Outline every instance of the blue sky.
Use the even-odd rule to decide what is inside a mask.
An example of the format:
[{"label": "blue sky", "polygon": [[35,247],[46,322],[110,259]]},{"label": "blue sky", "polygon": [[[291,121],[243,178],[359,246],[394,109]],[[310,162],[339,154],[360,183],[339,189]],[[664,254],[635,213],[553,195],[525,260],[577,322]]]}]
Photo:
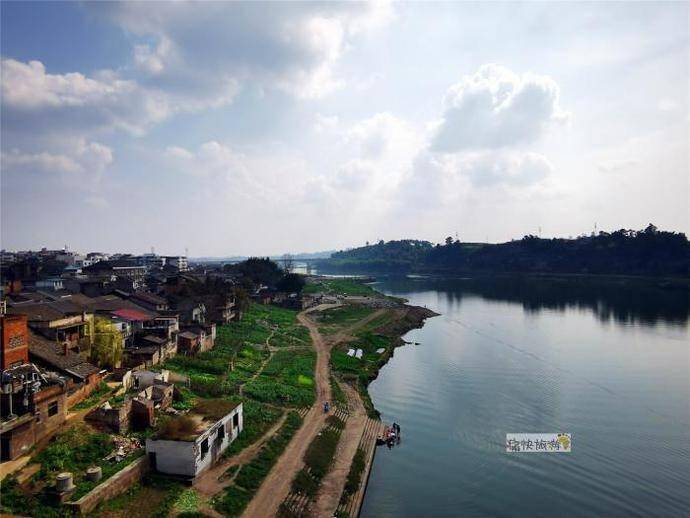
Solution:
[{"label": "blue sky", "polygon": [[543,236],[568,236],[599,229],[641,228],[651,221],[663,228],[688,232],[689,89],[690,8],[688,3],[328,3],[2,2],[2,247],[11,249],[68,246],[73,249],[142,252],[154,245],[159,252],[198,255],[262,254],[342,248],[378,239],[417,238],[439,241],[456,231],[462,240],[503,241],[542,229]]}]

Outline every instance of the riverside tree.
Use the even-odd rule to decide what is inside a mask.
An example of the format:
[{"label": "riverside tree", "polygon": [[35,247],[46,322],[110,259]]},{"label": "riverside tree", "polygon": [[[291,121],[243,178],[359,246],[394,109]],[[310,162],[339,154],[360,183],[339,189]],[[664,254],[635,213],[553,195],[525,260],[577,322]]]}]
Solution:
[{"label": "riverside tree", "polygon": [[93,323],[94,329],[94,337],[91,355],[93,360],[101,367],[109,367],[111,368],[119,366],[122,359],[124,347],[124,342],[121,334],[114,324],[109,320],[102,318],[96,318]]}]

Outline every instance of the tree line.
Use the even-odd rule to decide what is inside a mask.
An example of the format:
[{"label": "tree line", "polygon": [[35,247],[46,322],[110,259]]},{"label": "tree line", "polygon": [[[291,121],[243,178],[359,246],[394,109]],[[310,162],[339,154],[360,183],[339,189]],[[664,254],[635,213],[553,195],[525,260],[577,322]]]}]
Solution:
[{"label": "tree line", "polygon": [[382,241],[372,245],[334,253],[330,259],[319,262],[317,266],[323,271],[329,270],[383,272],[448,272],[453,273],[478,272],[564,273],[669,276],[690,277],[690,244],[685,234],[660,230],[651,223],[644,229],[639,231],[623,229],[570,239],[557,238],[543,239],[533,235],[526,235],[521,239],[499,244],[463,243],[456,239],[447,238],[444,243],[434,244],[427,241],[412,240]]}]

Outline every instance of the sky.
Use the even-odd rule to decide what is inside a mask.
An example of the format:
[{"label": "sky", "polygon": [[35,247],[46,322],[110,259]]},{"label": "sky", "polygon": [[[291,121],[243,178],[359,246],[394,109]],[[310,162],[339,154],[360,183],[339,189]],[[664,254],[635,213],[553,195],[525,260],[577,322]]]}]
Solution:
[{"label": "sky", "polygon": [[1,2],[1,34],[1,244],[4,249],[68,248],[81,251],[187,253],[191,256],[259,255],[341,249],[370,241],[412,238],[439,242],[449,235],[464,241],[502,242],[528,234],[566,238],[598,230],[641,229],[651,222],[663,229],[689,233],[690,109],[690,3],[524,3],[108,2]]}]

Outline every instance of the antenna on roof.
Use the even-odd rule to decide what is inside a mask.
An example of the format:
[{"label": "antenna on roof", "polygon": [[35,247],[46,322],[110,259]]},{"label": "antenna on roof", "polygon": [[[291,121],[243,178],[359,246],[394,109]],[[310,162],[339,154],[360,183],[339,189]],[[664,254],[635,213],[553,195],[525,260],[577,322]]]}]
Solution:
[{"label": "antenna on roof", "polygon": [[154,246],[151,246],[150,251],[151,249],[151,255],[155,255],[155,250]]},{"label": "antenna on roof", "polygon": [[185,247],[185,257],[188,257],[189,255],[188,251],[188,247]]}]

